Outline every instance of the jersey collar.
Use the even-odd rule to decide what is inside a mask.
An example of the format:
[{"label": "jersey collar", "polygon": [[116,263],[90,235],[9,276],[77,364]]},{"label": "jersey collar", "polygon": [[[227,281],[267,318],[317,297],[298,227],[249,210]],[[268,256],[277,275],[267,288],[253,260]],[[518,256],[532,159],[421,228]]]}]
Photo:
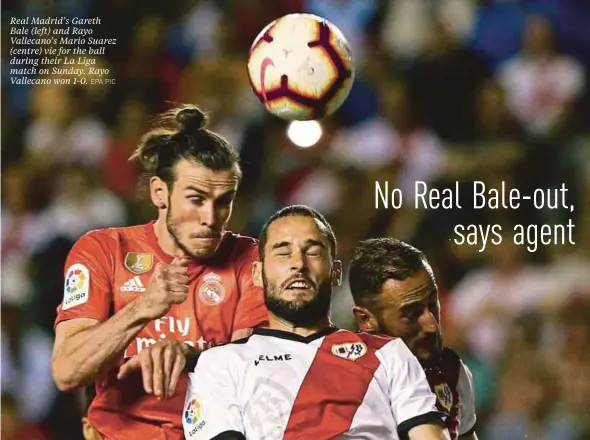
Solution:
[{"label": "jersey collar", "polygon": [[326,336],[340,330],[336,327],[328,327],[315,333],[308,336],[303,336],[290,332],[282,330],[272,329],[258,327],[254,329],[253,334],[264,336],[268,336],[273,337],[290,340],[303,343],[309,343],[322,337]]}]

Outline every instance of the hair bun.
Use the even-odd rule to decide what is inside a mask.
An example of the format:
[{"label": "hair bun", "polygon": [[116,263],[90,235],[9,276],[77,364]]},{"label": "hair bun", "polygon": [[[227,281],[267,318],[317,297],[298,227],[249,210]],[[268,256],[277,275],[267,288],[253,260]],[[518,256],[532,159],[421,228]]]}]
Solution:
[{"label": "hair bun", "polygon": [[208,120],[207,115],[196,106],[188,106],[183,108],[176,113],[175,119],[182,127],[182,131],[198,131],[206,127]]}]

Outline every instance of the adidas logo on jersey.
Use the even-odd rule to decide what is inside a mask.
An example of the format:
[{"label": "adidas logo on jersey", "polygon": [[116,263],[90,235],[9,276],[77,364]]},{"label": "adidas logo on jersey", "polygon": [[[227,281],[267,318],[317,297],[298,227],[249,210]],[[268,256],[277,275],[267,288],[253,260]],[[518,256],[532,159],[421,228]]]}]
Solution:
[{"label": "adidas logo on jersey", "polygon": [[120,291],[123,292],[145,292],[146,290],[141,280],[137,275],[133,278],[128,280],[121,286]]}]

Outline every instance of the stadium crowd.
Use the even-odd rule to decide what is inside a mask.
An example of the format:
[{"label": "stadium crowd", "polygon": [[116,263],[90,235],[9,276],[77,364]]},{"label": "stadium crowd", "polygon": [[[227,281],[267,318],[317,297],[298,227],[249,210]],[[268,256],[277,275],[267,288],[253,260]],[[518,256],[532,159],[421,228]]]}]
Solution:
[{"label": "stadium crowd", "polygon": [[[423,249],[433,266],[441,292],[444,342],[459,352],[475,376],[478,436],[483,439],[581,440],[590,438],[590,228],[590,27],[590,5],[582,0],[406,0],[144,1],[139,8],[135,2],[82,0],[74,2],[3,2],[3,16],[40,16],[101,17],[94,34],[118,39],[95,64],[109,69],[117,84],[12,86],[7,68],[2,73],[2,435],[3,439],[80,440],[83,405],[79,395],[58,392],[50,372],[55,311],[63,296],[63,263],[73,243],[90,229],[147,222],[156,215],[137,187],[141,171],[128,159],[153,114],[178,103],[195,103],[209,112],[213,128],[237,146],[245,175],[230,224],[231,230],[256,237],[269,215],[287,204],[306,204],[319,210],[333,224],[345,266],[358,239],[392,235]],[[246,70],[246,56],[253,39],[266,24],[287,12],[312,12],[333,21],[350,40],[357,64],[357,80],[349,98],[336,115],[322,122],[323,136],[312,148],[298,148],[287,135],[287,123],[267,114],[250,91]],[[533,208],[529,203],[516,210],[472,209],[472,182],[476,179],[499,189],[501,183],[531,195],[535,189],[551,190],[566,185],[574,210]],[[375,180],[403,190],[405,200],[412,200],[414,181],[423,181],[433,188],[461,187],[462,209],[415,209],[410,202],[397,209],[375,209]],[[539,246],[534,253],[512,241],[513,225],[565,225],[571,218],[575,226],[572,243]],[[453,229],[456,224],[501,225],[503,239],[500,245],[455,244]],[[338,326],[355,330],[347,279],[335,293],[332,316]],[[3,26],[2,61],[7,66],[10,46],[9,26]]]}]

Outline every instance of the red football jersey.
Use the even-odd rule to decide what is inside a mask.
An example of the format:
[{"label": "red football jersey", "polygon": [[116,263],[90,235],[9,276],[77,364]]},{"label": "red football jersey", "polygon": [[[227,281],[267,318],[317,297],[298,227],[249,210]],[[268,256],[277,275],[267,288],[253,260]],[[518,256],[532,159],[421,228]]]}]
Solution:
[{"label": "red football jersey", "polygon": [[[185,302],[173,306],[167,315],[151,322],[135,337],[119,360],[118,365],[96,381],[96,396],[89,407],[88,420],[106,439],[179,440],[183,438],[181,416],[188,379],[183,375],[173,396],[161,402],[144,391],[140,373],[122,381],[116,378],[118,368],[126,359],[135,355],[145,348],[163,339],[174,339],[202,349],[230,341],[234,331],[264,325],[268,320],[262,289],[254,286],[252,280],[252,265],[258,258],[257,240],[226,232],[216,255],[205,264],[191,262],[188,267],[189,283],[189,295]],[[164,253],[158,244],[152,223],[145,225],[122,228],[101,229],[87,233],[75,244],[66,261],[63,303],[58,308],[56,323],[75,318],[91,318],[103,321],[145,292],[156,264],[160,261],[171,263],[172,257]]]}]

